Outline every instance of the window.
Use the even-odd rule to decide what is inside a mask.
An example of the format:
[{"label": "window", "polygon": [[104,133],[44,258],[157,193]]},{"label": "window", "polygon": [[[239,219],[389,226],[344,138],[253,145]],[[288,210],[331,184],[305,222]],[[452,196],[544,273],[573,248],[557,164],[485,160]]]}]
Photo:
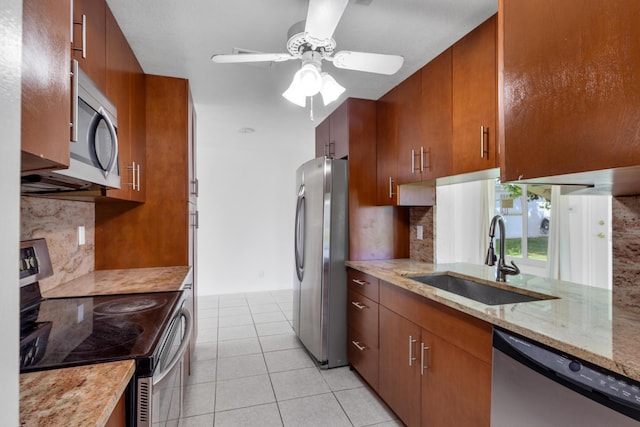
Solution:
[{"label": "window", "polygon": [[[501,215],[505,221],[506,249],[506,256],[520,259],[526,262],[540,265],[546,262],[548,251],[548,236],[551,217],[551,185],[530,185],[503,184],[496,180],[495,195],[495,213]],[[496,235],[496,251],[499,252],[499,239],[504,237]]]}]

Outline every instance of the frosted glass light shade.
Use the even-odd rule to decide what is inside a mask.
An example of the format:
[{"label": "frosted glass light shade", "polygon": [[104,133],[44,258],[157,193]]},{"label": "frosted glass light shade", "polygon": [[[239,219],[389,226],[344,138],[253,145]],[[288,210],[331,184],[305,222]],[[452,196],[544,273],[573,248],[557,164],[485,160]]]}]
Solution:
[{"label": "frosted glass light shade", "polygon": [[345,88],[338,84],[334,78],[324,71],[322,74],[322,86],[321,93],[323,100],[325,106],[338,99],[341,94],[345,91]]},{"label": "frosted glass light shade", "polygon": [[281,95],[289,101],[301,107],[306,107],[306,95],[301,91],[298,83],[296,79],[294,78],[288,89]]}]

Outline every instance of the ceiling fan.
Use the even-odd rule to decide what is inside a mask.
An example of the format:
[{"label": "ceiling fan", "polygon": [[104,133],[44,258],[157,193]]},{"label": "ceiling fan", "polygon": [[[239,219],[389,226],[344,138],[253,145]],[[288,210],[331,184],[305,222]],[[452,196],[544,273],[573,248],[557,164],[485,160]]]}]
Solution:
[{"label": "ceiling fan", "polygon": [[310,0],[306,20],[292,26],[290,30],[287,45],[288,53],[253,53],[231,54],[214,54],[211,59],[217,63],[278,62],[296,59],[301,59],[301,68],[296,72],[290,86],[283,94],[286,99],[302,107],[306,106],[306,98],[321,93],[325,106],[334,101],[346,90],[327,73],[321,71],[322,60],[331,61],[336,68],[390,75],[396,73],[403,64],[404,58],[400,56],[361,52],[345,51],[334,52],[336,45],[333,34],[348,4],[348,0]]}]

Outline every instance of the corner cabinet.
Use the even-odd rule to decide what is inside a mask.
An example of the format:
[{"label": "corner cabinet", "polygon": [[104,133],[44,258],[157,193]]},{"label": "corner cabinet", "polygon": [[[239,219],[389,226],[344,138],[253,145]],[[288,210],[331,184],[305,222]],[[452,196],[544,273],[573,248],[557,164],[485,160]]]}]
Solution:
[{"label": "corner cabinet", "polygon": [[322,122],[316,128],[316,140],[315,153],[316,157],[320,157],[324,156],[341,159],[347,157],[349,153],[349,101],[342,104],[335,110]]},{"label": "corner cabinet", "polygon": [[21,141],[21,171],[26,172],[67,168],[69,164],[70,139],[71,93],[70,15],[70,0],[26,0],[23,2],[22,81],[21,93],[22,98]]},{"label": "corner cabinet", "polygon": [[[501,173],[503,180],[521,180],[640,165],[640,43],[640,1],[624,0],[607,3],[605,8],[595,2],[539,0],[506,1],[499,0],[499,54],[501,75],[500,96],[501,128],[500,140],[502,155]],[[609,186],[619,178],[616,172],[605,175],[605,181]],[[629,180],[634,194],[638,194],[637,173]],[[572,183],[592,184],[594,180],[588,176]]]},{"label": "corner cabinet", "polygon": [[453,174],[459,174],[494,168],[498,165],[497,138],[497,122],[496,118],[497,98],[497,15],[494,15],[453,45],[452,49],[453,137]]},{"label": "corner cabinet", "polygon": [[380,280],[379,289],[379,381],[377,390],[380,396],[407,426],[469,426],[488,427],[490,422],[491,376],[491,325],[482,321]]}]

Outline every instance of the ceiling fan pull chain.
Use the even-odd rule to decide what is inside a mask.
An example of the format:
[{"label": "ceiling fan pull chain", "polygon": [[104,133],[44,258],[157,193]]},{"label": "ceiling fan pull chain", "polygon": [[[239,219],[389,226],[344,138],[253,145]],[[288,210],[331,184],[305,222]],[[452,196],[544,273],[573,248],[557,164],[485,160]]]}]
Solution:
[{"label": "ceiling fan pull chain", "polygon": [[313,121],[314,121],[313,110],[313,101],[314,97],[312,95],[310,98],[310,120]]}]

